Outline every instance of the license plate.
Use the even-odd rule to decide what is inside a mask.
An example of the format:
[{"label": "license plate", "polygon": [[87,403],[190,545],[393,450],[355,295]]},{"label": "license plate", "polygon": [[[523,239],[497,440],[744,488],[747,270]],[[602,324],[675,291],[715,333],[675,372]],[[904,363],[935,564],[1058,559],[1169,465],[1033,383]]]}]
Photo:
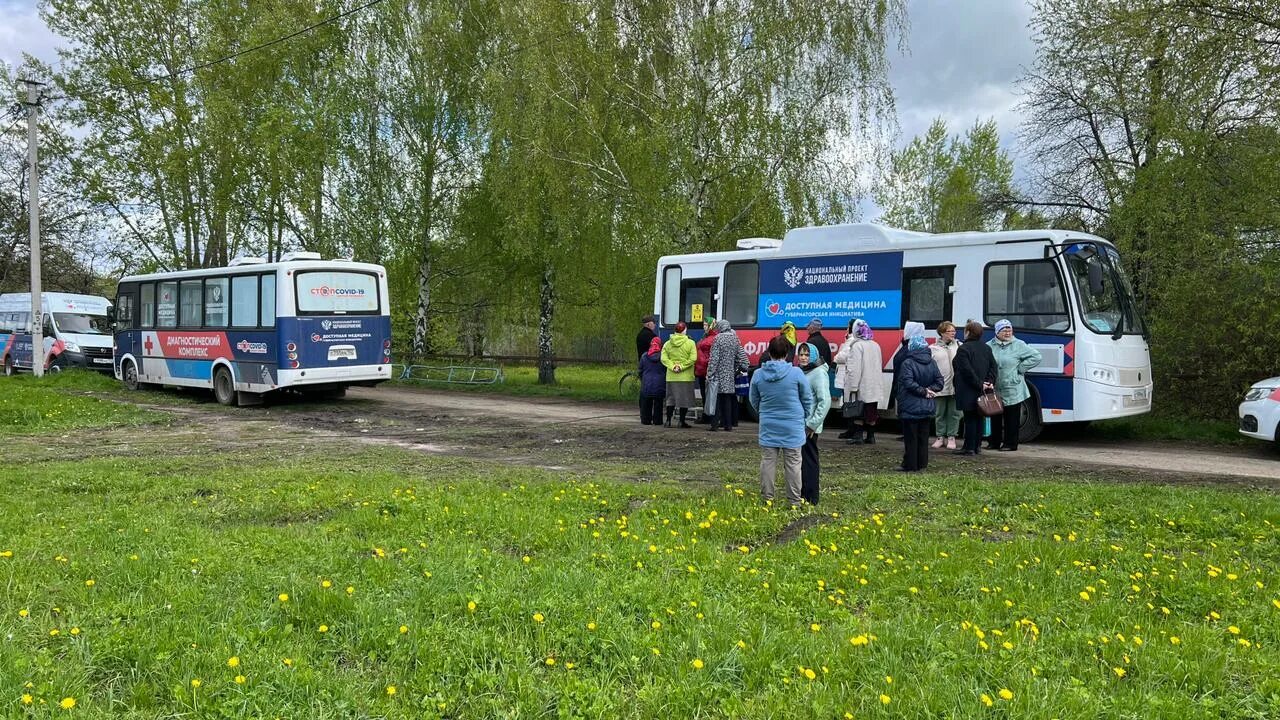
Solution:
[{"label": "license plate", "polygon": [[331,347],[328,351],[328,360],[349,359],[355,360],[357,356],[355,347],[346,346],[344,347]]},{"label": "license plate", "polygon": [[97,364],[111,364],[113,359],[108,358],[93,358],[93,362]]}]

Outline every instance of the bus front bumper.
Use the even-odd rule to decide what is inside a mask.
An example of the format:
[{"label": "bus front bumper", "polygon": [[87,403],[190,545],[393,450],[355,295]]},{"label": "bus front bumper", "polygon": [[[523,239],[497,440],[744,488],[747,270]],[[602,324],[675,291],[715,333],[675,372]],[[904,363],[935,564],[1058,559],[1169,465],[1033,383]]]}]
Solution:
[{"label": "bus front bumper", "polygon": [[1136,387],[1122,387],[1104,384],[1077,378],[1074,419],[1078,421],[1099,420],[1138,415],[1150,412],[1152,407],[1153,391],[1153,384]]}]

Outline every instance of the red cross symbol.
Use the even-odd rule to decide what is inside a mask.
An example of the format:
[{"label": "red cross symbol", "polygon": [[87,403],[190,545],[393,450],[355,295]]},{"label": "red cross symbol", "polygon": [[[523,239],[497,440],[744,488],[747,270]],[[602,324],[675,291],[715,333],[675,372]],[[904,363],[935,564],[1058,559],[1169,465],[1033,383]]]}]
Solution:
[{"label": "red cross symbol", "polygon": [[147,336],[144,343],[144,347],[146,354],[150,354],[150,353],[154,346],[149,336]]}]

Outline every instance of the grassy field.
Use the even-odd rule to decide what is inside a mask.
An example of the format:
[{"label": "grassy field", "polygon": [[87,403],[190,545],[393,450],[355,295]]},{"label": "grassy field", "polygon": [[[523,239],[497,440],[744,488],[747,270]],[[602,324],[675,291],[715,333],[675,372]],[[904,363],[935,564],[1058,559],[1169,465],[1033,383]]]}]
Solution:
[{"label": "grassy field", "polygon": [[[848,467],[827,473],[821,510],[801,513],[760,504],[753,484],[754,453],[708,452],[704,458],[554,469],[345,444],[328,436],[281,451],[219,453],[216,448],[176,445],[159,430],[106,429],[98,458],[71,462],[7,450],[0,471],[8,496],[0,527],[0,698],[7,716],[376,718],[601,717],[886,718],[890,717],[1161,718],[1280,717],[1280,499],[1266,492],[1112,483],[1094,475],[887,476]],[[95,422],[114,427],[123,420],[99,413]]]},{"label": "grassy field", "polygon": [[[500,363],[505,380],[501,383],[488,385],[470,385],[425,381],[410,381],[405,384],[436,389],[542,397],[555,397],[592,402],[631,401],[638,399],[638,382],[620,384],[623,374],[636,369],[629,365],[603,364],[561,364],[556,369],[557,383],[553,385],[538,384],[538,370],[533,364]],[[451,364],[466,365],[457,361],[423,361],[432,367],[443,367]],[[437,377],[434,372],[428,377]]]},{"label": "grassy field", "polygon": [[120,383],[109,377],[95,372],[69,371],[40,378],[23,374],[0,379],[0,435],[63,431],[67,432],[107,425],[134,425],[158,422],[163,418],[155,413],[113,401],[124,393]]}]

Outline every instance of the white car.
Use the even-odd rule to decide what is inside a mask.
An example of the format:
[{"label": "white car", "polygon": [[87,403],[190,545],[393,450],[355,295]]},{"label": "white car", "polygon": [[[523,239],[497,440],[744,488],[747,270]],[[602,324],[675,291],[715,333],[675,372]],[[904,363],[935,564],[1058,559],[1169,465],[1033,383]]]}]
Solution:
[{"label": "white car", "polygon": [[1238,413],[1240,418],[1239,429],[1243,435],[1268,441],[1280,441],[1280,436],[1277,435],[1277,428],[1280,423],[1280,377],[1274,377],[1254,384],[1247,393],[1244,401],[1240,404]]}]

